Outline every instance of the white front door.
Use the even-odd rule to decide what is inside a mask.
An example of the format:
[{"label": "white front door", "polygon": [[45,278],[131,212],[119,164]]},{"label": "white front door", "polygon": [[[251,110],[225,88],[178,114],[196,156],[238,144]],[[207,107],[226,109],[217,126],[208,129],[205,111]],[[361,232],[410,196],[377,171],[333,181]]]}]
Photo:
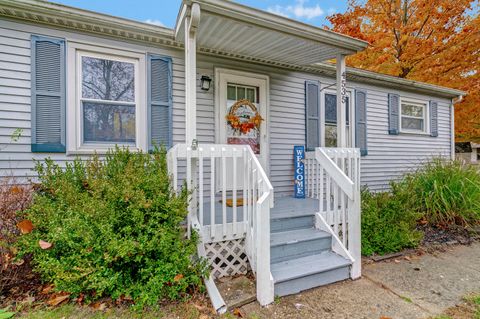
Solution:
[{"label": "white front door", "polygon": [[[268,100],[268,77],[263,75],[223,69],[216,69],[216,85],[217,143],[224,144],[250,145],[253,151],[257,156],[261,165],[268,174],[268,153],[269,149],[268,140],[268,114],[267,110]],[[233,169],[227,168],[227,188],[232,190]],[[237,176],[243,176],[243,165],[237,165]],[[243,179],[239,178],[237,182],[237,189],[242,187]],[[217,185],[221,174],[216,174],[219,178],[217,178]]]}]

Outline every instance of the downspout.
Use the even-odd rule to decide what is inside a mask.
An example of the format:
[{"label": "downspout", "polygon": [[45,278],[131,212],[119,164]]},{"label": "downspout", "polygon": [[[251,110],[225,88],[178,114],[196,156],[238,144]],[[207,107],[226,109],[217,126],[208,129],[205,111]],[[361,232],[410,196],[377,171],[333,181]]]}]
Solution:
[{"label": "downspout", "polygon": [[454,110],[455,104],[459,103],[463,100],[463,96],[459,95],[458,97],[454,98],[452,98],[451,103],[451,107],[450,111],[451,113],[450,117],[451,121],[451,159],[455,161],[455,127],[454,118],[455,120]]}]

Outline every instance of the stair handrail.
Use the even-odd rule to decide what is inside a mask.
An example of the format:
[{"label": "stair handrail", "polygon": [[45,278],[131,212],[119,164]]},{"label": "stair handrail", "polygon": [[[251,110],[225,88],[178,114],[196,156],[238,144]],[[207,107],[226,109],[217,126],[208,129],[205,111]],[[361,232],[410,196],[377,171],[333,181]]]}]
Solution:
[{"label": "stair handrail", "polygon": [[355,189],[355,184],[333,161],[326,153],[322,148],[315,148],[315,156],[316,160],[320,163],[327,172],[341,188],[350,199],[354,199]]},{"label": "stair handrail", "polygon": [[[274,292],[273,279],[270,269],[270,210],[274,205],[273,187],[257,156],[249,145],[213,144],[200,144],[193,150],[191,146],[184,144],[177,144],[169,150],[167,157],[167,166],[173,180],[173,190],[178,190],[178,159],[186,159],[186,176],[188,189],[192,192],[187,221],[188,232],[192,228],[205,234],[203,222],[198,220],[199,207],[203,206],[198,201],[197,190],[201,193],[203,183],[196,170],[197,160],[203,158],[219,158],[230,157],[243,158],[244,163],[248,163],[249,170],[245,167],[244,176],[248,176],[249,185],[246,185],[244,177],[243,192],[247,191],[248,196],[244,200],[245,205],[250,209],[251,215],[245,214],[244,219],[246,226],[245,247],[252,269],[256,275],[257,291],[257,299],[262,306],[274,302]],[[235,194],[232,202],[237,202]],[[221,201],[227,202],[224,196]],[[236,192],[242,190],[234,188]],[[221,165],[225,165],[224,161]]]}]

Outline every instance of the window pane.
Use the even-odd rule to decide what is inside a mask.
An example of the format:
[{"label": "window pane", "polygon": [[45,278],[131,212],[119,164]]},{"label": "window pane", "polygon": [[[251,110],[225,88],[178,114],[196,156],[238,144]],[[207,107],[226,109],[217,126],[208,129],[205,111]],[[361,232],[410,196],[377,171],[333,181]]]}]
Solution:
[{"label": "window pane", "polygon": [[231,85],[228,85],[227,88],[227,100],[232,100],[236,101],[236,87]]},{"label": "window pane", "polygon": [[403,117],[405,118],[402,118],[402,129],[412,130],[416,130],[423,131],[424,129],[424,121],[423,119],[407,118]]},{"label": "window pane", "polygon": [[[328,123],[337,123],[337,109],[336,104],[337,102],[336,95],[332,94],[325,94],[325,121]],[[349,123],[349,98],[347,95],[346,104],[346,118],[347,126]]]},{"label": "window pane", "polygon": [[132,63],[115,61],[84,56],[82,59],[82,98],[132,102],[135,100],[134,91],[134,64]]},{"label": "window pane", "polygon": [[402,115],[413,116],[418,117],[422,117],[424,116],[423,107],[421,106],[409,104],[402,104]]},{"label": "window pane", "polygon": [[245,88],[243,87],[237,87],[237,100],[245,99]]},{"label": "window pane", "polygon": [[328,147],[336,147],[337,145],[337,129],[336,125],[325,125],[325,146]]},{"label": "window pane", "polygon": [[83,117],[84,141],[87,142],[125,143],[135,143],[135,106],[103,104],[99,103],[83,102]]},{"label": "window pane", "polygon": [[255,96],[255,89],[251,88],[247,88],[246,91],[247,95],[246,97],[250,102],[255,103],[256,103]]}]

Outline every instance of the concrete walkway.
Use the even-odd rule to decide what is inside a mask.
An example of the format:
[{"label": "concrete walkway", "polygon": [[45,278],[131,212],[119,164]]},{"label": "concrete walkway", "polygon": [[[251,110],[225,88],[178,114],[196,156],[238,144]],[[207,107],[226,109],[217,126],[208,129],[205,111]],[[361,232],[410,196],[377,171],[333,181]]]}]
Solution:
[{"label": "concrete walkway", "polygon": [[436,316],[446,309],[460,302],[462,297],[470,293],[480,293],[480,243],[476,242],[470,246],[450,246],[444,251],[420,256],[402,257],[389,261],[363,265],[363,279],[352,281],[347,281],[310,290],[297,295],[281,298],[268,307],[262,308],[256,303],[252,303],[243,307],[242,311],[249,317],[272,318],[346,318],[350,319],[361,318],[385,318],[400,319],[427,318]]}]

